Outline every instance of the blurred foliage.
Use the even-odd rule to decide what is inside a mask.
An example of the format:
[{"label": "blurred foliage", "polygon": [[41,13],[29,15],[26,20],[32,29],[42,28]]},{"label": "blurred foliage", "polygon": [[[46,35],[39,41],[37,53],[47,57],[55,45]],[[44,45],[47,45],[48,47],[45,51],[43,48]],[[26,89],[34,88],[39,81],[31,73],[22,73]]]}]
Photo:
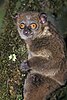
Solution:
[{"label": "blurred foliage", "polygon": [[63,8],[67,7],[67,0],[25,0],[27,1],[23,0],[19,0],[20,3],[21,1],[21,5],[19,9],[17,10],[21,9],[22,12],[22,10],[25,11],[31,11],[29,10],[34,11],[38,11],[41,12],[39,11],[43,12],[46,11],[47,13],[47,11],[52,13],[57,16],[57,15],[61,15],[62,13]]},{"label": "blurred foliage", "polygon": [[[3,11],[4,10],[6,10],[5,15],[3,13],[4,18],[1,18],[2,22],[2,27],[1,25],[2,32],[0,32],[0,100],[21,100],[21,97],[23,100],[23,97],[21,96],[23,88],[23,86],[26,75],[22,73],[21,72],[19,68],[21,62],[25,59],[27,59],[27,55],[26,51],[27,52],[24,41],[20,38],[16,28],[15,22],[12,17],[13,16],[18,12],[27,11],[34,11],[45,12],[50,13],[56,18],[60,16],[63,16],[63,12],[67,6],[67,0],[4,0],[2,1],[2,0],[0,1],[1,6],[0,9],[2,13]],[[63,98],[65,95],[66,97],[67,86],[64,87],[55,93],[51,94],[51,100],[56,100],[56,98],[58,98],[57,100],[66,100],[64,99]],[[7,1],[7,4],[4,6],[1,5]],[[2,6],[3,7],[5,8],[2,10]],[[1,17],[3,16],[1,15],[0,15]],[[62,99],[60,99],[61,97],[62,97]]]}]

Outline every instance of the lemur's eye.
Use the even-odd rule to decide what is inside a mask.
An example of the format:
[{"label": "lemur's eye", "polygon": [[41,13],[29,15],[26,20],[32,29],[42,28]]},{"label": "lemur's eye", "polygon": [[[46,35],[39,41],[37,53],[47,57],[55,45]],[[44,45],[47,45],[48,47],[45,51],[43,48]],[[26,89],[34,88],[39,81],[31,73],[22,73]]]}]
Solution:
[{"label": "lemur's eye", "polygon": [[22,23],[18,26],[22,29],[24,29],[25,25],[26,24]]},{"label": "lemur's eye", "polygon": [[30,23],[30,27],[33,29],[36,29],[37,28],[37,24],[33,23],[31,25]]}]

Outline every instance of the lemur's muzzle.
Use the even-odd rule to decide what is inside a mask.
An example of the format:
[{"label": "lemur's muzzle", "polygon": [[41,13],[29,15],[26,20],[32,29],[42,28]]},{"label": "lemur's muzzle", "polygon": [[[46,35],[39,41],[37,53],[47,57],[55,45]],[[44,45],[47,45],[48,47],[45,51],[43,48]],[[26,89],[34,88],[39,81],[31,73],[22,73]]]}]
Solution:
[{"label": "lemur's muzzle", "polygon": [[29,27],[25,27],[23,31],[23,33],[26,37],[27,36],[31,35],[31,29]]}]

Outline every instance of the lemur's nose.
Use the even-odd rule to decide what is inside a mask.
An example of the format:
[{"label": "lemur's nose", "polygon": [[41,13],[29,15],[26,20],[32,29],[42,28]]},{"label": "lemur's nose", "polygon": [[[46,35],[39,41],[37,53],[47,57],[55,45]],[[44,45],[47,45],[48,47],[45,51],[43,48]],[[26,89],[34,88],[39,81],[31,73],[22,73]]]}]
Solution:
[{"label": "lemur's nose", "polygon": [[26,27],[23,32],[23,34],[27,36],[30,35],[31,31],[30,28]]},{"label": "lemur's nose", "polygon": [[30,33],[26,30],[24,30],[24,35],[28,35]]}]

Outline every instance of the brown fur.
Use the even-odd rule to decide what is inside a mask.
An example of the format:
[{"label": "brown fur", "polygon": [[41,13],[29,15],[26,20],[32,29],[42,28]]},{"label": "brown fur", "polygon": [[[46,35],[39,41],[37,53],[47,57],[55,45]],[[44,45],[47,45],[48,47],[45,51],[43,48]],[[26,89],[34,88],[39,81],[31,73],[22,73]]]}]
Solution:
[{"label": "brown fur", "polygon": [[[67,69],[66,58],[65,47],[63,39],[58,33],[53,25],[47,21],[45,24],[40,24],[42,23],[38,22],[39,19],[38,14],[39,16],[38,12],[36,15],[36,13],[31,13],[31,15],[29,12],[21,15],[26,16],[28,15],[28,18],[30,15],[29,22],[31,19],[37,22],[40,28],[36,31],[36,33],[33,39],[31,38],[32,39],[28,38],[26,39],[25,37],[26,46],[27,44],[28,54],[28,59],[27,61],[29,69],[31,69],[30,73],[28,75],[26,81],[25,79],[24,90],[24,100],[46,100],[47,95],[48,95],[53,91],[59,87],[59,86],[64,85],[67,79]],[[24,20],[29,20],[25,18]],[[34,14],[34,18],[33,15],[33,14]],[[20,32],[19,35],[21,32],[20,30]],[[23,68],[22,69],[23,71]]]}]

